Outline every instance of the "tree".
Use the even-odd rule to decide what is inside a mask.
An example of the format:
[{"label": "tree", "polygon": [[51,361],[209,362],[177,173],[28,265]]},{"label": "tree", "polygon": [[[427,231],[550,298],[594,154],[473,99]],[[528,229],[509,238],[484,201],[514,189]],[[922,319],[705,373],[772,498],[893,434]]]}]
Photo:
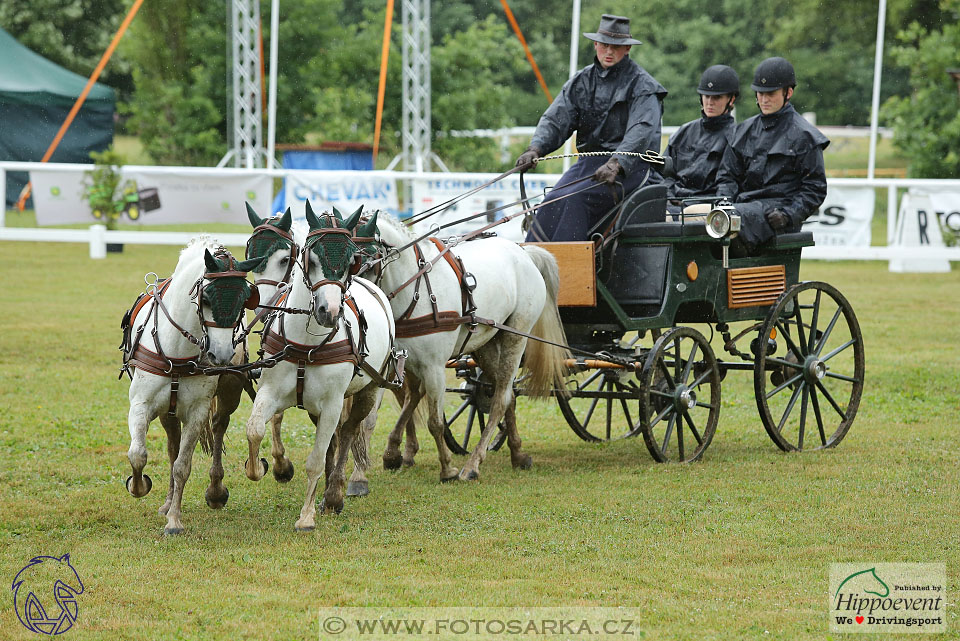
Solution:
[{"label": "tree", "polygon": [[948,69],[960,67],[960,59],[956,56],[960,47],[960,0],[942,0],[940,6],[944,19],[938,28],[926,28],[918,22],[913,22],[898,35],[900,45],[894,49],[894,56],[898,63],[909,69],[910,97],[891,97],[884,105],[883,113],[895,130],[894,144],[909,158],[908,170],[911,177],[938,178],[953,178],[960,174],[960,106],[955,82],[947,73]]}]

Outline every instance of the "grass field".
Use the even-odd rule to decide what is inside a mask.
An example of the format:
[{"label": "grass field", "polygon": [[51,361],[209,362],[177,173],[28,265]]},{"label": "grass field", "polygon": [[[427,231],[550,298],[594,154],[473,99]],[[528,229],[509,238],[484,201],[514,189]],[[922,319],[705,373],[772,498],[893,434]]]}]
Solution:
[{"label": "grass field", "polygon": [[[521,401],[517,416],[534,466],[529,472],[512,471],[506,451],[489,455],[478,483],[440,485],[433,441],[424,432],[417,466],[392,474],[373,467],[370,497],[349,501],[341,516],[320,518],[315,533],[297,534],[292,529],[303,497],[303,462],[313,437],[304,414],[291,411],[284,438],[298,475],[285,486],[269,475],[257,485],[243,477],[244,425],[251,406],[246,399],[231,423],[224,460],[230,500],[222,511],[211,511],[203,501],[209,459],[198,452],[184,499],[185,535],[165,539],[157,512],[168,478],[163,431],[155,422],[147,438],[155,490],[140,501],[127,494],[127,382],[117,380],[120,317],[143,286],[144,272],[170,273],[176,261],[176,248],[127,246],[125,253],[92,262],[83,244],[0,243],[0,506],[0,545],[3,577],[10,581],[32,556],[69,554],[87,589],[79,598],[79,620],[65,639],[316,639],[320,606],[628,606],[640,612],[642,639],[823,639],[829,637],[827,582],[831,562],[946,562],[949,639],[957,636],[960,451],[955,443],[960,411],[960,271],[935,275],[891,275],[883,263],[807,262],[801,277],[829,281],[846,294],[857,312],[866,342],[867,383],[858,418],[846,439],[834,450],[786,456],[771,445],[757,416],[749,376],[732,374],[724,381],[720,428],[702,462],[688,466],[653,464],[639,438],[597,445],[578,441],[553,405]],[[9,594],[0,612],[0,639],[34,638],[17,621]],[[376,464],[397,412],[391,401],[383,408],[372,449]]]}]

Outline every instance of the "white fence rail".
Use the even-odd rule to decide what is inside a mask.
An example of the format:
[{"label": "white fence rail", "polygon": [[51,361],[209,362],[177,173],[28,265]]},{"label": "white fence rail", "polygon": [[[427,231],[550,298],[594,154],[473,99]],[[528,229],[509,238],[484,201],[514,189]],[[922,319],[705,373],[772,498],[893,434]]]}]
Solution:
[{"label": "white fence rail", "polygon": [[[887,193],[887,246],[819,246],[806,249],[803,256],[811,259],[842,260],[892,260],[916,258],[919,251],[924,259],[960,261],[960,247],[907,247],[894,244],[898,229],[899,190],[914,188],[960,192],[960,180],[907,179],[893,178],[838,178],[828,180],[828,184],[839,187],[863,187],[885,189]],[[184,245],[195,234],[183,232],[127,231],[106,230],[102,225],[94,225],[87,229],[5,228],[4,208],[0,208],[0,241],[72,242],[89,244],[91,258],[104,257],[106,243]],[[302,175],[304,170],[207,168],[185,167],[126,166],[127,169],[158,176],[167,175],[228,176],[249,175],[282,178],[295,172]],[[404,183],[417,179],[478,181],[493,179],[496,174],[442,173],[417,173],[394,171],[358,172]],[[49,163],[6,162],[0,162],[0,202],[5,202],[5,171],[68,171],[83,172],[91,169],[92,165]],[[228,246],[244,246],[246,239],[245,234],[217,234],[218,238]],[[540,179],[549,176],[537,174]]]}]

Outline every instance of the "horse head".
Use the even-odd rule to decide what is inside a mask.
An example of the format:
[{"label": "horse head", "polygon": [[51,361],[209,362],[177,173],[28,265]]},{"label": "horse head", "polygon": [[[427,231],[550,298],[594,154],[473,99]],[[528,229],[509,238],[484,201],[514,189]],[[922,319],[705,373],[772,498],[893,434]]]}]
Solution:
[{"label": "horse head", "polygon": [[250,270],[258,275],[253,283],[259,288],[264,302],[273,301],[279,287],[289,284],[291,271],[299,253],[299,248],[292,232],[292,214],[289,207],[282,216],[265,219],[259,217],[247,202],[247,215],[254,230],[247,242],[245,256],[247,260],[260,259]]},{"label": "horse head", "polygon": [[207,337],[205,348],[206,359],[215,365],[227,365],[234,355],[234,333],[242,318],[244,309],[255,309],[259,303],[259,290],[245,279],[247,272],[261,261],[257,258],[237,262],[225,248],[212,253],[206,248],[204,254],[205,270],[198,287],[197,295],[201,321]]},{"label": "horse head", "polygon": [[317,216],[307,200],[305,211],[309,230],[301,252],[301,266],[304,282],[312,293],[311,309],[314,318],[321,326],[335,328],[342,313],[343,298],[349,285],[350,271],[360,250],[353,240],[353,233],[360,216],[351,216],[352,227],[348,227],[338,211]]}]

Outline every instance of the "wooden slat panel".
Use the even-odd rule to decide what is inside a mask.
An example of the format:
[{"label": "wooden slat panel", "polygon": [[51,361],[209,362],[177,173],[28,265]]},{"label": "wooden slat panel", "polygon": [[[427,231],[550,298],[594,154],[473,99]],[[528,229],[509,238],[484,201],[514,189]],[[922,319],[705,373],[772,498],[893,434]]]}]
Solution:
[{"label": "wooden slat panel", "polygon": [[728,299],[728,308],[733,309],[748,307],[772,305],[785,290],[785,265],[773,265],[757,267],[733,269],[727,270]]},{"label": "wooden slat panel", "polygon": [[557,260],[560,273],[560,286],[558,306],[571,306],[592,307],[596,306],[596,278],[594,258],[594,246],[592,242],[550,242],[548,243],[523,243],[527,245],[535,245],[549,251]]}]

